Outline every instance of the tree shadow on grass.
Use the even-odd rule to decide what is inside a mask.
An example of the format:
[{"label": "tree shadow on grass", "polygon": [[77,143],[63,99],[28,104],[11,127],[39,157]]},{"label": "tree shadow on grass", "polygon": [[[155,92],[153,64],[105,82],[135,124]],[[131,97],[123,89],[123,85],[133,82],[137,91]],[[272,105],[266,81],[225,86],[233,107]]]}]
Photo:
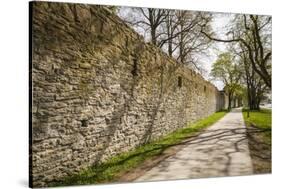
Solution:
[{"label": "tree shadow on grass", "polygon": [[269,136],[271,138],[271,128],[266,129],[262,129],[267,131],[266,132],[262,132],[261,129],[254,126],[247,127],[247,129],[250,130],[254,129],[260,131],[255,133],[249,132],[247,133],[250,152],[252,158],[254,171],[255,174],[260,174],[271,173],[272,152],[271,140],[272,139],[268,139]]}]

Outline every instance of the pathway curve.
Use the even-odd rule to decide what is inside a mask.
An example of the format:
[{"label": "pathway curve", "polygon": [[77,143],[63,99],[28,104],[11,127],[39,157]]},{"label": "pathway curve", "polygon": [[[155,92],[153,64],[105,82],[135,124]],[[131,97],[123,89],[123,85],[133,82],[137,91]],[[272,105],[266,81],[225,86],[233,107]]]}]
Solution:
[{"label": "pathway curve", "polygon": [[206,129],[202,134],[184,141],[184,147],[174,155],[167,158],[135,180],[136,181],[149,181],[164,180],[181,179],[195,178],[214,177],[223,176],[246,175],[253,174],[252,162],[249,153],[248,143],[246,135],[246,128],[243,119],[241,108],[238,109],[234,109],[213,125]]}]

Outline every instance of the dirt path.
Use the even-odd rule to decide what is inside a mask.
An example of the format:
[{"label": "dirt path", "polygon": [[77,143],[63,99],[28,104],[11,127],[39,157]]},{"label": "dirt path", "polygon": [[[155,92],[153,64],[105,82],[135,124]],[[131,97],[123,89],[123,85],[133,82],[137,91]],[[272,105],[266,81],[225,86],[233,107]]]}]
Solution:
[{"label": "dirt path", "polygon": [[141,181],[181,179],[211,177],[223,176],[246,175],[252,174],[253,172],[252,162],[250,157],[245,125],[243,119],[241,109],[234,109],[224,117],[201,134],[195,137],[184,141],[184,147],[180,149],[177,153],[163,160],[154,167],[135,180],[136,182]]}]

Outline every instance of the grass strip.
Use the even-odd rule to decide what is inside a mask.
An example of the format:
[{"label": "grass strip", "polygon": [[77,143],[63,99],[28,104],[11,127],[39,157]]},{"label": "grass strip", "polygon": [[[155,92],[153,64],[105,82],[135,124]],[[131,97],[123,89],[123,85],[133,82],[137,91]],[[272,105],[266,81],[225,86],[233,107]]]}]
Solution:
[{"label": "grass strip", "polygon": [[265,132],[261,134],[263,134],[264,142],[271,144],[271,135],[272,117],[272,111],[269,109],[254,110],[250,110],[249,113],[249,115],[251,116],[247,117],[247,109],[243,109],[243,115],[245,122],[248,127],[253,126],[258,128],[262,130],[269,130],[269,132]]}]

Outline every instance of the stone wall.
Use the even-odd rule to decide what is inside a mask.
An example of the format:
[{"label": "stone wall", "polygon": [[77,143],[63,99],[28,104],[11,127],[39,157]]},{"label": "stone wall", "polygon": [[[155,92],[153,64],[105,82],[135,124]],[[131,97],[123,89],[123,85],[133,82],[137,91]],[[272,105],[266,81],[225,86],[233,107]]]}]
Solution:
[{"label": "stone wall", "polygon": [[133,149],[138,146],[162,136],[197,120],[205,117],[224,107],[223,96],[213,85],[206,81],[199,75],[173,60],[160,50],[151,44],[145,43],[143,39],[120,19],[108,9],[100,6],[76,4],[37,2],[33,2],[31,10],[32,16],[32,73],[32,147],[31,166],[33,186],[45,186],[49,183],[75,173],[91,165],[99,163],[117,154]]}]

